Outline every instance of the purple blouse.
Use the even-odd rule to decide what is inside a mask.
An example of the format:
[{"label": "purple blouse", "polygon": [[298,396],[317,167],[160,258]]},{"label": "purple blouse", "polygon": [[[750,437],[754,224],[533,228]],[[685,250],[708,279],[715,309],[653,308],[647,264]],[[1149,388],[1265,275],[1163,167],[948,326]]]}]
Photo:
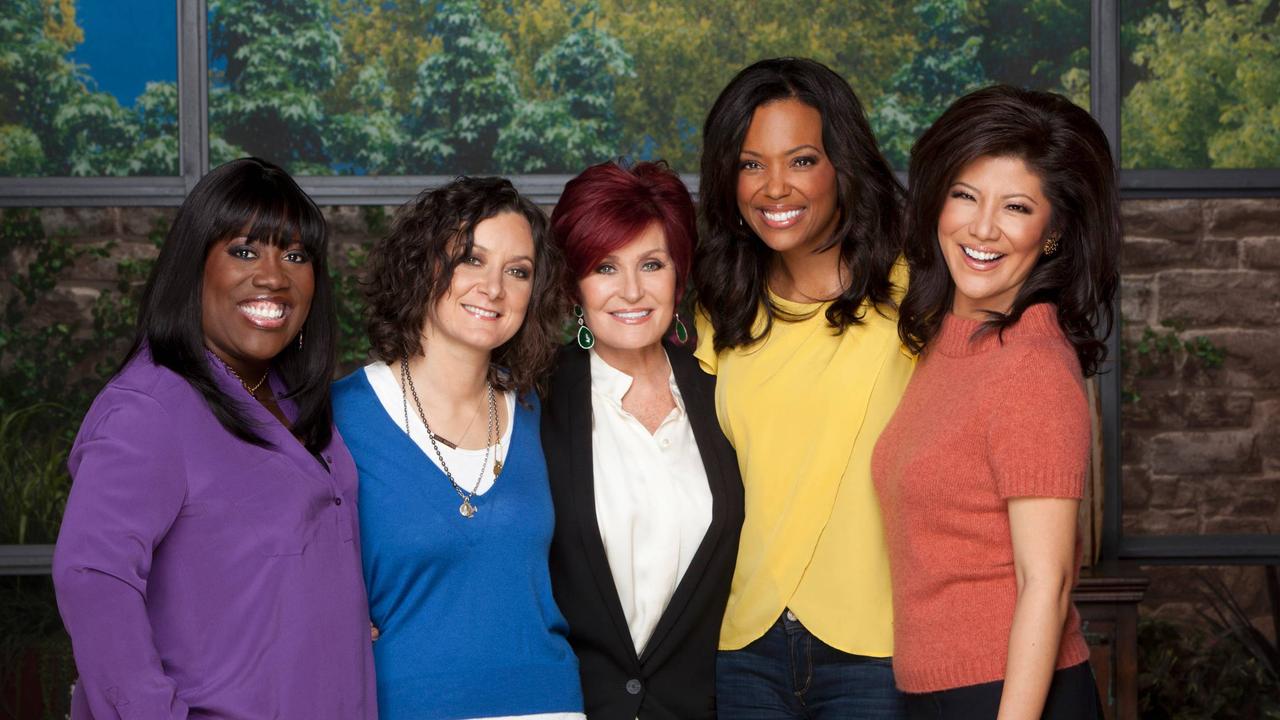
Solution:
[{"label": "purple blouse", "polygon": [[[180,376],[154,363],[145,348],[98,396],[84,420],[68,461],[73,484],[54,554],[53,575],[59,607],[70,636],[80,677],[73,700],[72,719],[208,718],[361,719],[377,717],[368,607],[360,569],[356,468],[337,430],[323,454],[328,471],[210,355],[211,370],[224,393],[240,401],[275,448],[260,448],[235,438],[220,425],[201,396]],[[275,375],[270,380],[278,397],[285,390]],[[294,416],[294,406],[281,402],[285,415]]]}]

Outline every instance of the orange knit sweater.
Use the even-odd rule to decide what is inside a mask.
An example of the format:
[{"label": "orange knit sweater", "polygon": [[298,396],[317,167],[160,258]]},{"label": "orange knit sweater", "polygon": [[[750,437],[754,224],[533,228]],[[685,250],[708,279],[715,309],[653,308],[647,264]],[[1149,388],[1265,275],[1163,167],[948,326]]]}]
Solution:
[{"label": "orange knit sweater", "polygon": [[[1077,356],[1057,325],[1053,305],[1032,305],[1000,341],[993,333],[971,341],[981,323],[949,315],[922,357],[892,420],[880,436],[873,458],[873,476],[883,513],[891,568],[895,622],[893,666],[898,687],[907,692],[930,692],[999,680],[1005,676],[1008,644],[1017,592],[1006,500],[1015,496],[1082,498],[1090,448],[1090,423]],[[1056,665],[1060,669],[1086,661],[1089,653],[1080,631],[1080,618],[1073,605],[1065,623]]]}]

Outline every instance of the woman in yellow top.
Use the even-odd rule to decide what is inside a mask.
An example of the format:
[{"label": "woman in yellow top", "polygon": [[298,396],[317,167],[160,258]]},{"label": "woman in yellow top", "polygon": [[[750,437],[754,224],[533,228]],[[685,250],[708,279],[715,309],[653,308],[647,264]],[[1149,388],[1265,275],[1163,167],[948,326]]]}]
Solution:
[{"label": "woman in yellow top", "polygon": [[746,516],[720,642],[717,670],[717,708],[721,719],[825,718],[896,718],[904,713],[892,676],[892,613],[888,559],[869,466],[872,450],[908,382],[913,362],[900,348],[894,309],[906,279],[897,265],[902,189],[880,152],[860,104],[848,84],[830,69],[812,60],[783,58],[761,61],[741,71],[720,94],[704,125],[700,191],[703,228],[694,274],[700,310],[697,356],[706,370],[717,375],[716,402],[721,427],[736,449],[745,487]]}]

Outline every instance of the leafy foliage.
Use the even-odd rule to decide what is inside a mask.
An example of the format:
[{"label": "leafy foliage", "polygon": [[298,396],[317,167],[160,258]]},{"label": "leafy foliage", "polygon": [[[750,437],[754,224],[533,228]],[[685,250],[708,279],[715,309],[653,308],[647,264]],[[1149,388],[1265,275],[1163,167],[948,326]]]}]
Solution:
[{"label": "leafy foliage", "polygon": [[[1202,627],[1156,619],[1142,621],[1139,626],[1139,701],[1142,717],[1154,720],[1198,720],[1202,718],[1238,719],[1243,720],[1280,719],[1280,649],[1250,621],[1221,579],[1203,573],[1199,578],[1201,601],[1197,609],[1206,624]],[[1273,595],[1273,616],[1280,612]]]},{"label": "leafy foliage", "polygon": [[533,76],[550,97],[525,102],[503,133],[495,154],[496,165],[505,171],[527,173],[566,168],[579,168],[606,159],[615,153],[619,126],[614,109],[617,78],[635,77],[632,58],[618,39],[597,27],[598,6],[588,2],[573,16],[570,33],[538,59]]},{"label": "leafy foliage", "polygon": [[1169,0],[1163,8],[1140,19],[1132,31],[1134,70],[1139,77],[1122,106],[1122,162],[1125,167],[1178,168],[1217,167],[1242,168],[1280,166],[1280,36],[1280,4],[1273,0],[1199,0]]},{"label": "leafy foliage", "polygon": [[442,50],[429,57],[419,66],[412,99],[413,114],[408,118],[411,154],[415,164],[427,171],[491,172],[491,163],[501,130],[510,121],[519,101],[515,72],[501,37],[485,25],[479,6],[474,0],[443,0],[429,25],[428,32],[442,39]]},{"label": "leafy foliage", "polygon": [[[691,4],[669,0],[463,0],[210,0],[210,157],[217,163],[248,153],[263,155],[300,174],[352,173],[569,172],[610,156],[663,157],[680,170],[696,169],[701,122],[716,93],[740,67],[765,56],[813,56],[846,77],[873,113],[874,124],[895,164],[902,167],[914,137],[959,93],[994,80],[1062,92],[1082,106],[1088,103],[1088,4],[1073,0],[917,0],[913,3],[801,0],[781,5],[739,0]],[[1124,164],[1128,167],[1280,167],[1280,18],[1277,0],[1135,0],[1122,4]],[[0,175],[103,175],[176,173],[177,166],[176,86],[154,82],[128,107],[95,87],[87,69],[68,59],[83,37],[72,0],[13,0],[0,6]]]},{"label": "leafy foliage", "polygon": [[10,0],[0,5],[0,175],[122,175],[177,174],[176,87],[173,83],[151,83],[132,109],[125,108],[110,94],[96,90],[84,67],[73,63],[67,55],[83,40],[83,32],[75,22],[75,5],[67,0]]},{"label": "leafy foliage", "polygon": [[301,174],[329,174],[329,157],[325,147],[329,114],[322,102],[322,94],[332,88],[338,69],[337,59],[341,52],[341,39],[330,21],[330,8],[327,0],[280,0],[267,4],[242,0],[209,0],[209,33],[211,67],[216,69],[211,82],[209,102],[211,133],[227,143],[211,149],[211,159],[216,165],[246,154],[270,158]]},{"label": "leafy foliage", "polygon": [[75,246],[61,238],[46,236],[36,210],[7,208],[0,217],[0,258],[15,258],[19,266],[8,278],[11,289],[4,303],[0,326],[0,404],[6,409],[25,408],[57,397],[70,404],[80,404],[96,390],[81,370],[92,350],[91,344],[80,341],[73,324],[51,318],[41,312],[57,303],[55,288],[60,276],[82,258],[105,256],[107,249],[98,247]]},{"label": "leafy foliage", "polygon": [[967,0],[923,0],[913,7],[921,22],[920,49],[909,62],[895,73],[890,83],[890,91],[881,100],[872,116],[873,124],[887,158],[894,167],[907,167],[911,144],[952,101],[969,91],[986,84],[986,75],[978,60],[983,38],[975,32],[975,18]]},{"label": "leafy foliage", "polygon": [[1124,379],[1122,395],[1125,402],[1138,403],[1142,398],[1137,388],[1137,379],[1180,369],[1189,364],[1202,370],[1213,370],[1221,367],[1226,360],[1226,351],[1204,336],[1185,337],[1185,323],[1177,320],[1168,320],[1158,329],[1145,325],[1137,342],[1122,341]]},{"label": "leafy foliage", "polygon": [[[584,165],[618,155],[664,159],[685,171],[696,169],[701,123],[716,93],[738,69],[762,57],[792,55],[815,57],[849,79],[868,106],[880,108],[877,125],[889,134],[891,150],[903,162],[913,136],[958,94],[996,78],[1067,92],[1076,100],[1087,100],[1087,7],[1069,0],[983,0],[920,0],[914,5],[853,0],[836,3],[813,0],[774,5],[738,0],[709,3],[654,2],[631,0],[443,0],[328,0],[330,26],[341,36],[337,75],[316,95],[328,110],[324,149],[329,170],[344,173],[575,172]],[[246,147],[214,130],[214,143],[229,157]],[[299,163],[286,153],[274,155],[263,152],[296,171],[310,171],[316,162]],[[303,137],[324,122],[298,121]],[[218,0],[219,7],[252,5],[246,0]],[[310,33],[316,16],[308,15],[300,30]],[[1025,61],[1029,53],[1039,59],[1031,68]],[[253,95],[252,87],[228,91]],[[296,72],[281,64],[280,75]],[[210,102],[225,97],[219,89]]]}]

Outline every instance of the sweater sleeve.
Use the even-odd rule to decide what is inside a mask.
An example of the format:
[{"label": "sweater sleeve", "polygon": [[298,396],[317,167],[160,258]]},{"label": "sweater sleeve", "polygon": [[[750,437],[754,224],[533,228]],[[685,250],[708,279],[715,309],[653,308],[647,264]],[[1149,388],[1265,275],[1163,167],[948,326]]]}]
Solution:
[{"label": "sweater sleeve", "polygon": [[994,397],[987,437],[989,461],[1001,498],[1036,497],[1083,498],[1091,445],[1090,418],[1081,375],[1074,355],[1055,347],[1039,345],[1028,349],[1017,362],[1004,392]]},{"label": "sweater sleeve", "polygon": [[165,409],[149,395],[118,388],[107,388],[92,407],[68,460],[73,483],[55,549],[53,575],[59,609],[71,639],[84,699],[94,718],[160,719],[187,717],[187,706],[176,697],[176,683],[164,673],[146,607],[146,595],[153,554],[175,520],[185,498],[186,484],[182,452]]}]

